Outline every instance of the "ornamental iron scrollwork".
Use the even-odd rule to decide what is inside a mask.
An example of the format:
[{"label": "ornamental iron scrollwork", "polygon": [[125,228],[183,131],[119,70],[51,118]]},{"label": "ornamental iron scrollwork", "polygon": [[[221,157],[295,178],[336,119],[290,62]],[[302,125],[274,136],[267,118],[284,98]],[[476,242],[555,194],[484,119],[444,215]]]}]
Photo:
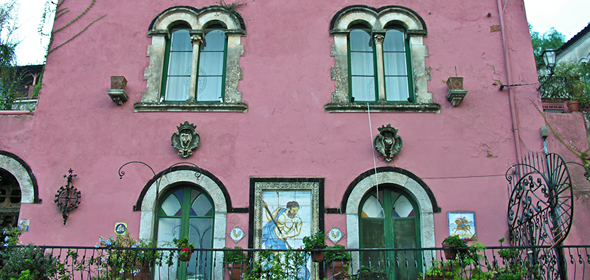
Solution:
[{"label": "ornamental iron scrollwork", "polygon": [[178,154],[184,158],[186,158],[192,155],[194,150],[199,146],[200,142],[200,138],[199,134],[195,131],[196,125],[186,121],[178,126],[177,127],[178,131],[173,133],[171,140],[171,144],[174,148],[178,150]]},{"label": "ornamental iron scrollwork", "polygon": [[[159,174],[164,175],[173,171],[176,167],[187,166],[191,166],[196,168],[194,176],[195,176],[197,180],[201,178],[202,175],[200,166],[199,168],[196,164],[189,162],[179,162],[171,165]],[[149,168],[153,175],[153,179],[157,177],[157,175],[152,167],[146,163],[139,161],[132,161],[125,163],[119,168],[118,173],[120,180],[126,174],[123,168],[128,165],[133,164],[138,164],[143,165]],[[156,197],[159,197],[160,188],[160,184],[163,177],[162,175],[155,181],[156,185]],[[137,211],[140,209],[136,209],[134,205],[133,210]]]},{"label": "ornamental iron scrollwork", "polygon": [[543,272],[543,279],[565,279],[566,275],[565,262],[562,249],[554,247],[561,244],[568,235],[570,230],[573,214],[573,189],[568,169],[564,160],[557,153],[545,154],[531,153],[523,158],[522,162],[509,168],[506,174],[506,178],[509,183],[509,190],[511,194],[508,207],[508,217],[510,241],[512,246],[550,246],[546,248],[536,249],[524,253],[520,256],[524,264],[529,265],[531,270],[536,264]]},{"label": "ornamental iron scrollwork", "polygon": [[63,223],[66,224],[68,217],[68,213],[79,207],[81,196],[81,192],[74,187],[72,183],[73,178],[77,178],[77,174],[73,174],[73,170],[71,168],[67,171],[70,174],[62,176],[67,180],[66,186],[61,186],[57,192],[55,196],[54,202],[56,203],[59,210],[62,211]]},{"label": "ornamental iron scrollwork", "polygon": [[380,134],[375,137],[374,142],[374,146],[377,151],[382,155],[387,162],[391,161],[397,153],[399,153],[402,147],[403,143],[401,137],[397,134],[399,129],[396,129],[389,124],[386,126],[384,125],[378,128]]}]

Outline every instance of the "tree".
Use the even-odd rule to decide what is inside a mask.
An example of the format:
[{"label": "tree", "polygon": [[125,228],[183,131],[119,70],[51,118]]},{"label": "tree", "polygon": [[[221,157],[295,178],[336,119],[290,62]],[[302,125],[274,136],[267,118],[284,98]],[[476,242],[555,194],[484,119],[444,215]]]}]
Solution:
[{"label": "tree", "polygon": [[22,84],[22,76],[16,73],[15,68],[16,58],[15,49],[18,44],[11,36],[13,32],[17,29],[15,17],[17,7],[16,0],[12,0],[0,5],[0,110],[10,110],[15,99],[15,95]]},{"label": "tree", "polygon": [[542,34],[538,32],[533,30],[533,26],[529,25],[529,29],[531,37],[534,55],[537,68],[538,69],[544,68],[544,64],[542,56],[543,51],[547,49],[552,49],[556,50],[560,47],[565,43],[565,35],[557,31],[553,28],[546,32]]}]

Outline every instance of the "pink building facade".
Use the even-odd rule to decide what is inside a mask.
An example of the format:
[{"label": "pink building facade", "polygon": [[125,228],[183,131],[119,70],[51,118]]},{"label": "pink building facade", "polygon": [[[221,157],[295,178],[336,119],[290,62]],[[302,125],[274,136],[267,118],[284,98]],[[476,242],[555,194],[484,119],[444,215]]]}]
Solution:
[{"label": "pink building facade", "polygon": [[[76,23],[54,34],[52,46],[59,46],[97,18],[106,15],[76,37],[48,55],[38,107],[32,112],[0,112],[0,168],[14,177],[22,193],[18,219],[30,222],[21,240],[35,244],[93,246],[100,236],[112,236],[116,223],[126,223],[131,236],[164,242],[183,235],[198,236],[206,249],[233,246],[261,248],[286,246],[265,234],[270,215],[276,217],[292,247],[302,247],[301,238],[323,229],[337,243],[351,248],[374,247],[438,247],[447,235],[466,229],[451,228],[455,222],[448,213],[468,213],[478,241],[491,246],[508,234],[507,210],[510,194],[504,173],[525,154],[544,150],[539,130],[545,123],[535,106],[540,107],[537,77],[523,1],[373,1],[251,1],[233,10],[212,1],[124,1],[100,0]],[[53,200],[70,167],[77,176],[71,182],[81,192],[80,205],[68,214],[66,223]],[[64,3],[71,12],[55,20],[55,29],[65,25],[91,3],[79,0]],[[580,125],[565,134],[574,137],[584,125],[579,113],[548,118],[560,123]],[[570,239],[575,244],[586,244],[583,225],[574,225]],[[567,153],[550,134],[549,152]],[[456,89],[446,84],[450,77],[464,78]],[[125,76],[126,85],[109,83],[112,76]],[[114,102],[107,93],[122,94],[127,95]],[[295,207],[300,211],[292,217],[281,216]]]}]

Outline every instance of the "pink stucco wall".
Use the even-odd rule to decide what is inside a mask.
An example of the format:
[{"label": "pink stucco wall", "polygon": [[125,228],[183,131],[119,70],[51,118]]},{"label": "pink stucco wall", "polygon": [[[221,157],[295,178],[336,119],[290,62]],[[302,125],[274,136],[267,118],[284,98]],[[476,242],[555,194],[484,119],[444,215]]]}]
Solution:
[{"label": "pink stucco wall", "polygon": [[[123,163],[134,160],[146,162],[158,172],[182,160],[170,145],[170,137],[178,124],[187,121],[197,124],[202,144],[188,160],[215,175],[227,188],[234,207],[249,207],[249,181],[251,177],[325,177],[325,208],[339,208],[347,186],[360,174],[374,167],[368,113],[326,113],[323,106],[330,102],[334,84],[329,75],[335,59],[330,54],[334,39],[329,33],[329,22],[336,12],[353,3],[346,1],[271,1],[263,0],[251,1],[239,11],[245,22],[247,34],[240,39],[245,51],[239,62],[244,74],[238,88],[249,108],[247,113],[181,112],[133,113],[133,104],[140,101],[145,88],[144,69],[148,66],[147,47],[152,41],[145,35],[152,19],[166,8],[179,5],[195,5],[194,1],[125,1],[101,0],[77,23],[55,35],[53,45],[58,45],[77,33],[94,19],[107,14],[81,35],[49,55],[38,107],[31,115],[0,115],[0,149],[16,154],[30,165],[38,180],[41,204],[23,204],[20,217],[31,219],[30,231],[22,236],[23,241],[54,245],[95,245],[98,236],[111,236],[115,222],[128,222],[132,236],[138,235],[140,214],[131,209],[152,174],[141,166],[127,167],[127,175],[120,181],[116,171]],[[543,148],[538,129],[545,123],[533,105],[538,103],[537,78],[522,0],[502,3],[508,58],[504,52],[497,1],[422,1],[399,0],[395,4],[415,10],[429,27],[424,42],[430,52],[425,61],[431,75],[427,89],[442,107],[439,113],[374,113],[370,115],[373,136],[379,126],[389,124],[398,129],[404,143],[401,153],[389,164],[377,157],[377,166],[393,166],[405,169],[420,177],[432,190],[443,212],[434,214],[436,244],[448,235],[447,211],[475,211],[479,241],[496,246],[498,238],[507,236],[506,214],[508,194],[504,172],[517,161],[511,115],[509,93],[514,95],[521,151],[539,151]],[[55,191],[66,182],[62,177],[70,167],[79,175],[74,184],[82,191],[82,203],[64,225],[53,201]],[[106,94],[110,76],[125,75],[130,100],[121,106],[115,105]],[[459,107],[453,107],[445,99],[447,88],[445,82],[449,76],[461,76],[469,93]],[[65,3],[71,11],[55,21],[59,28],[85,9],[89,1],[71,0]],[[249,226],[248,214],[229,214],[227,231],[238,225],[245,231]],[[325,228],[347,229],[344,215],[326,214]],[[359,3],[375,7],[393,4],[387,1],[373,0]],[[499,91],[499,83],[532,84]],[[198,7],[217,4],[212,1],[198,1]],[[506,60],[512,79],[506,77]],[[237,245],[248,246],[245,239]]]}]

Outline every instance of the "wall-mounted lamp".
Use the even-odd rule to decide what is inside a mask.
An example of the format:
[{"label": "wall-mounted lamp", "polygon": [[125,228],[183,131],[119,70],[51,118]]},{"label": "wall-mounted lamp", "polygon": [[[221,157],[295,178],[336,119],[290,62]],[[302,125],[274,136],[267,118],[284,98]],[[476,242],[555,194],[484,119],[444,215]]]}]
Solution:
[{"label": "wall-mounted lamp", "polygon": [[107,93],[110,97],[117,105],[121,105],[128,100],[128,96],[125,91],[125,86],[126,88],[127,81],[124,76],[112,76],[110,77],[111,83],[111,89],[107,89]]},{"label": "wall-mounted lamp", "polygon": [[552,49],[547,49],[543,51],[542,55],[544,63],[549,72],[548,76],[544,81],[538,88],[537,90],[540,90],[550,79],[553,75],[554,73],[554,69],[556,65],[556,51]]},{"label": "wall-mounted lamp", "polygon": [[74,174],[71,168],[68,171],[69,175],[64,175],[64,178],[66,178],[67,182],[66,186],[61,186],[56,193],[54,201],[57,205],[58,209],[62,211],[62,215],[65,226],[68,217],[68,213],[77,208],[80,204],[81,192],[72,185],[72,180],[78,175]]},{"label": "wall-mounted lamp", "polygon": [[448,92],[446,99],[451,103],[453,107],[457,107],[462,101],[465,97],[468,92],[468,91],[463,89],[463,77],[449,77],[446,83],[449,91]]}]

